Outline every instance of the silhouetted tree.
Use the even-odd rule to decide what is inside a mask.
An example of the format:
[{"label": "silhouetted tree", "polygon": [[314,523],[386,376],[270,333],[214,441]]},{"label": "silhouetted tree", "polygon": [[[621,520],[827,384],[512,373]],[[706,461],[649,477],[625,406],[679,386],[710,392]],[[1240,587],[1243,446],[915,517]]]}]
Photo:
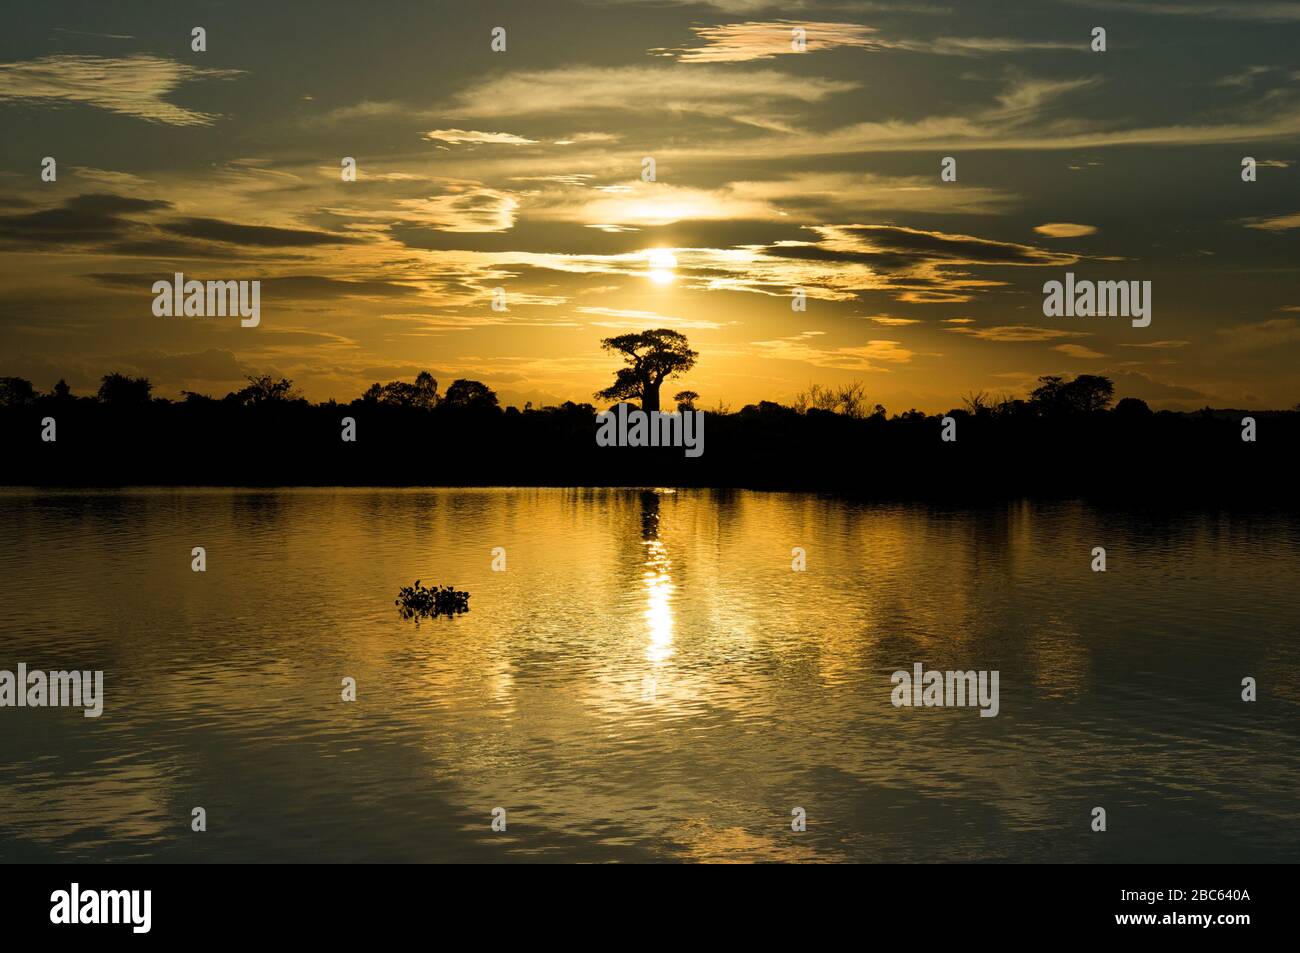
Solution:
[{"label": "silhouetted tree", "polygon": [[791,415],[797,412],[774,401],[761,400],[758,404],[745,405],[739,412],[742,417],[751,417],[758,415],[769,417],[781,414]]},{"label": "silhouetted tree", "polygon": [[996,403],[996,411],[999,417],[1006,420],[1019,421],[1035,417],[1037,413],[1037,408],[1027,400],[1005,396]]},{"label": "silhouetted tree", "polygon": [[438,400],[437,390],[439,382],[427,371],[420,371],[415,380],[413,401],[415,406],[427,409],[435,406]]},{"label": "silhouetted tree", "polygon": [[1050,414],[1064,410],[1064,402],[1061,392],[1065,382],[1064,378],[1058,375],[1050,375],[1038,377],[1039,385],[1030,394],[1030,401],[1039,411]]},{"label": "silhouetted tree", "polygon": [[240,390],[229,395],[227,399],[248,406],[258,406],[266,404],[281,403],[301,399],[301,394],[295,389],[292,380],[282,377],[276,381],[271,375],[247,376],[248,385]]},{"label": "silhouetted tree", "polygon": [[[1147,475],[1145,486],[1161,499],[1170,494],[1253,502],[1262,498],[1293,501],[1293,449],[1300,440],[1300,413],[1267,413],[1268,437],[1245,454],[1228,452],[1239,445],[1241,410],[1152,413],[1136,398],[1113,404],[1111,382],[1099,377],[1047,377],[1031,400],[979,395],[958,412],[960,443],[941,442],[940,413],[911,410],[885,420],[884,408],[868,405],[855,385],[812,388],[804,396],[805,412],[758,399],[734,414],[722,407],[710,416],[707,454],[695,459],[669,447],[628,453],[607,451],[594,441],[595,407],[570,401],[524,413],[501,407],[482,382],[459,379],[433,410],[413,408],[436,393],[432,376],[392,389],[398,396],[423,391],[400,405],[295,401],[292,382],[280,377],[253,378],[224,400],[185,391],[176,403],[152,398],[147,381],[108,375],[101,402],[92,396],[58,403],[48,387],[38,392],[23,378],[0,378],[0,447],[0,484],[143,483],[406,485],[486,485],[506,482],[561,486],[704,486],[826,490],[887,496],[985,497],[1046,494],[1055,497],[1133,492],[1130,484],[1095,480],[1096,470],[1078,461],[1117,459]],[[350,409],[360,424],[363,453],[340,452],[340,421]],[[38,422],[48,411],[59,420],[59,445],[46,447]],[[679,387],[662,395],[697,407],[703,403]],[[807,406],[811,395],[830,410]],[[1107,405],[1115,411],[1087,413]]]},{"label": "silhouetted tree", "polygon": [[1146,402],[1138,398],[1130,397],[1125,397],[1118,402],[1112,411],[1119,416],[1137,418],[1150,416],[1152,412]]},{"label": "silhouetted tree", "polygon": [[53,398],[60,401],[68,400],[71,396],[71,391],[69,386],[63,378],[60,378],[53,388],[51,393]]},{"label": "silhouetted tree", "polygon": [[964,408],[974,417],[985,417],[991,414],[993,410],[993,399],[982,390],[969,392],[963,399]]},{"label": "silhouetted tree", "polygon": [[791,407],[800,414],[811,410],[830,412],[857,419],[867,417],[866,385],[860,381],[854,381],[837,387],[825,386],[815,383],[810,384],[808,389],[797,394]]},{"label": "silhouetted tree", "polygon": [[677,408],[679,412],[686,412],[694,410],[694,402],[701,397],[697,392],[690,390],[683,390],[674,395],[674,400],[677,404]]},{"label": "silhouetted tree", "polygon": [[827,411],[833,411],[838,399],[830,388],[812,382],[807,389],[796,394],[792,404],[793,408],[800,413],[805,413],[811,409]]},{"label": "silhouetted tree", "polygon": [[450,407],[466,409],[496,409],[498,405],[497,395],[484,384],[476,380],[456,379],[448,388],[441,402]]},{"label": "silhouetted tree", "polygon": [[866,384],[860,381],[854,381],[838,387],[835,393],[836,399],[835,410],[845,416],[857,419],[867,416],[866,409]]},{"label": "silhouetted tree", "polygon": [[1113,398],[1114,386],[1112,381],[1104,376],[1090,375],[1079,375],[1068,383],[1061,375],[1039,376],[1039,386],[1030,393],[1030,400],[1043,414],[1084,413],[1105,410]]},{"label": "silhouetted tree", "polygon": [[1081,412],[1093,412],[1105,410],[1114,399],[1114,384],[1108,377],[1083,374],[1078,376],[1065,387],[1067,398],[1072,407]]},{"label": "silhouetted tree", "polygon": [[134,378],[115,372],[103,376],[98,393],[98,399],[106,403],[119,404],[134,404],[147,403],[150,398],[152,386],[148,378],[144,377]]},{"label": "silhouetted tree", "polygon": [[685,373],[693,367],[699,353],[689,349],[687,337],[668,328],[636,332],[604,339],[601,343],[603,349],[620,353],[629,365],[618,370],[614,384],[594,395],[597,399],[622,401],[637,400],[646,412],[660,410],[659,386],[669,377]]},{"label": "silhouetted tree", "polygon": [[15,407],[32,403],[35,398],[35,393],[32,383],[25,379],[17,377],[2,377],[0,381],[0,406],[7,407]]},{"label": "silhouetted tree", "polygon": [[422,409],[430,409],[438,403],[437,382],[428,371],[422,371],[417,376],[413,384],[400,381],[393,381],[384,385],[374,384],[363,394],[363,400],[391,406],[412,407]]}]

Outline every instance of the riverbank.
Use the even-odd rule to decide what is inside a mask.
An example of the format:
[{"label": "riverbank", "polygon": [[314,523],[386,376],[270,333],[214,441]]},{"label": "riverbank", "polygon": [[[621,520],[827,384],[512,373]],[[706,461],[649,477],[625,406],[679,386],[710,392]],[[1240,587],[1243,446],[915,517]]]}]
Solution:
[{"label": "riverbank", "polygon": [[[767,405],[732,414],[704,413],[704,453],[690,457],[679,447],[598,445],[599,422],[589,408],[444,412],[366,405],[312,405],[302,402],[263,408],[157,402],[132,409],[79,400],[60,409],[24,408],[0,413],[0,439],[9,450],[0,464],[0,484],[14,486],[325,486],[668,486],[830,491],[870,497],[939,500],[1010,497],[1195,500],[1235,506],[1266,500],[1291,506],[1300,413],[1232,411],[1127,415],[1109,411],[1058,418],[1030,417],[1018,419],[962,414],[855,418]],[[54,440],[41,439],[54,420]]]}]

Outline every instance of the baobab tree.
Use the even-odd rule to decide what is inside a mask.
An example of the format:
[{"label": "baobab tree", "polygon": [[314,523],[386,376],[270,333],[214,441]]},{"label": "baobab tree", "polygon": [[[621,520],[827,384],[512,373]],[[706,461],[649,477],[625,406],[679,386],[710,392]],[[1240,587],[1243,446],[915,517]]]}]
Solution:
[{"label": "baobab tree", "polygon": [[606,338],[601,343],[603,349],[620,353],[628,365],[617,371],[615,382],[609,387],[594,394],[598,400],[637,400],[642,410],[648,412],[660,410],[660,385],[669,377],[686,373],[694,366],[698,353],[689,349],[687,337],[679,333],[668,329],[656,329]]}]

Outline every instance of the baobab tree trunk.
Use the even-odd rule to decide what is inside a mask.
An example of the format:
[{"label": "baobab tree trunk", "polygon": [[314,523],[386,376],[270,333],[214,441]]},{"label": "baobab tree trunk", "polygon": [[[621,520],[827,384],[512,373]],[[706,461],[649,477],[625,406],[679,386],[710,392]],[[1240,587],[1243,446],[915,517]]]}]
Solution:
[{"label": "baobab tree trunk", "polygon": [[660,407],[660,383],[648,381],[644,385],[642,397],[642,405],[641,409],[646,412],[659,411]]}]

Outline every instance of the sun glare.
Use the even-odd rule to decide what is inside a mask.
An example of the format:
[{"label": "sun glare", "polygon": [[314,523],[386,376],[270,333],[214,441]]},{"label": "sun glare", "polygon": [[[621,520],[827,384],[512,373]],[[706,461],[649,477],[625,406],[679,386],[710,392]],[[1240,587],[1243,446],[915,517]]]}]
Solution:
[{"label": "sun glare", "polygon": [[671,283],[675,277],[675,269],[678,264],[676,257],[667,249],[658,248],[649,250],[644,254],[649,270],[649,276],[654,283],[665,285]]}]

